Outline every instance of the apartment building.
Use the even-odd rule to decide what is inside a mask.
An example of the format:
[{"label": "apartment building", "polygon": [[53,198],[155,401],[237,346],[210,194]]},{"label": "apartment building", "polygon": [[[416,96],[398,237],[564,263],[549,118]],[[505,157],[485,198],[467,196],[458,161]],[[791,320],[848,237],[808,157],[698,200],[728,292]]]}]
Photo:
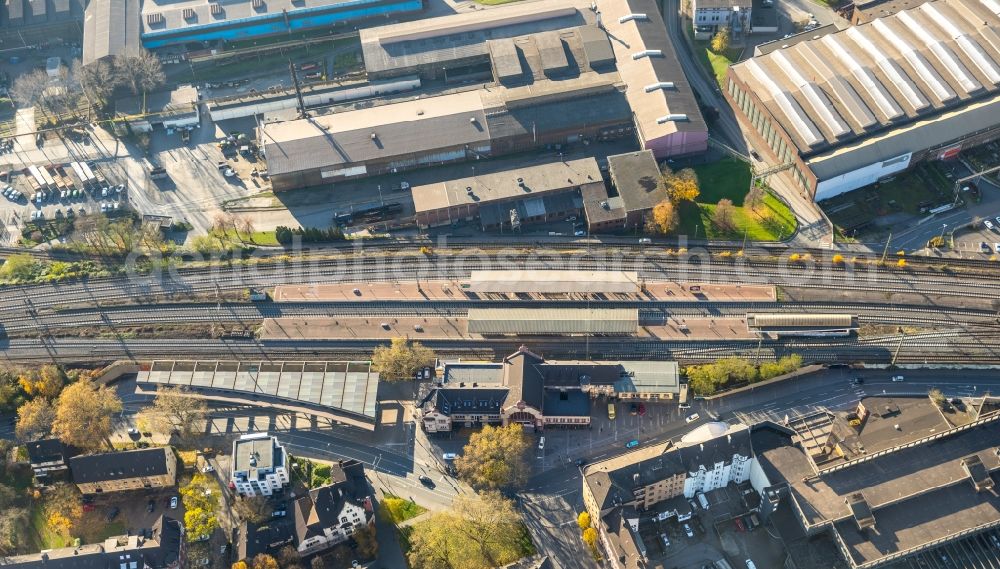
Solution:
[{"label": "apartment building", "polygon": [[233,444],[231,481],[237,492],[245,496],[254,496],[258,495],[269,496],[283,488],[289,481],[286,451],[276,438],[266,433],[255,433],[241,436]]},{"label": "apartment building", "polygon": [[73,481],[83,494],[94,494],[142,489],[170,487],[176,485],[177,459],[172,447],[161,447],[92,455],[77,456],[70,459],[69,464]]}]

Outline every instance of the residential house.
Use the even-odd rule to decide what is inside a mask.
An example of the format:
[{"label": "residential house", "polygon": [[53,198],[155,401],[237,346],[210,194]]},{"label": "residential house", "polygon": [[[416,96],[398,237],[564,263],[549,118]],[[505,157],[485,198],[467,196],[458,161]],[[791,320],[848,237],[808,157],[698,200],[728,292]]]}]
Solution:
[{"label": "residential house", "polygon": [[[725,28],[736,34],[746,32],[751,20],[752,0],[692,0],[691,7],[693,22],[697,39],[708,39],[717,32]],[[770,6],[773,0],[764,0],[764,6]]]},{"label": "residential house", "polygon": [[333,465],[331,472],[331,484],[310,490],[308,494],[294,502],[294,521],[299,553],[304,556],[321,551],[348,540],[358,529],[374,525],[373,507],[368,483],[361,462],[350,460]]},{"label": "residential house", "polygon": [[39,553],[0,558],[0,566],[7,569],[182,569],[186,566],[183,527],[180,521],[161,515],[151,527],[148,538],[141,534],[116,536],[108,538],[102,543],[46,550]]},{"label": "residential house", "polygon": [[29,442],[25,444],[35,479],[39,484],[44,484],[53,479],[68,476],[70,449],[59,440],[54,438]]},{"label": "residential house", "polygon": [[69,463],[73,480],[83,494],[92,494],[140,489],[160,488],[174,486],[176,482],[177,466],[176,455],[171,447],[152,448],[72,457]]},{"label": "residential house", "polygon": [[286,449],[279,444],[276,438],[266,433],[256,433],[242,436],[233,443],[232,466],[231,481],[237,492],[246,496],[264,495],[269,496],[283,488],[289,481]]}]

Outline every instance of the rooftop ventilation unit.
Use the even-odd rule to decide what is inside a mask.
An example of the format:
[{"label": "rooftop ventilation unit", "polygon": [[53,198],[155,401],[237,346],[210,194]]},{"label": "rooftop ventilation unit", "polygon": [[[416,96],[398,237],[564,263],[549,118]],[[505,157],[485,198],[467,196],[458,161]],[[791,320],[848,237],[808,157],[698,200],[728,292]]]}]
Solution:
[{"label": "rooftop ventilation unit", "polygon": [[648,85],[643,89],[648,93],[660,90],[674,89],[676,85],[672,82],[659,82]]},{"label": "rooftop ventilation unit", "polygon": [[255,11],[262,11],[265,7],[265,5],[264,0],[253,0],[252,5]]},{"label": "rooftop ventilation unit", "polygon": [[223,9],[221,5],[217,3],[210,3],[210,12],[212,16],[221,16],[223,12]]},{"label": "rooftop ventilation unit", "polygon": [[629,21],[648,21],[648,16],[644,13],[632,13],[619,17],[618,21],[621,25]]},{"label": "rooftop ventilation unit", "polygon": [[154,25],[160,24],[164,22],[164,16],[160,13],[150,13],[146,15],[147,25],[153,26]]},{"label": "rooftop ventilation unit", "polygon": [[641,59],[645,57],[659,57],[663,55],[662,50],[646,50],[632,54],[632,59],[637,60]]},{"label": "rooftop ventilation unit", "polygon": [[183,18],[186,20],[192,20],[196,18],[196,14],[193,8],[185,8],[183,11]]},{"label": "rooftop ventilation unit", "polygon": [[659,117],[656,122],[659,124],[664,124],[670,122],[684,121],[688,120],[688,116],[685,114],[669,114],[662,117]]}]

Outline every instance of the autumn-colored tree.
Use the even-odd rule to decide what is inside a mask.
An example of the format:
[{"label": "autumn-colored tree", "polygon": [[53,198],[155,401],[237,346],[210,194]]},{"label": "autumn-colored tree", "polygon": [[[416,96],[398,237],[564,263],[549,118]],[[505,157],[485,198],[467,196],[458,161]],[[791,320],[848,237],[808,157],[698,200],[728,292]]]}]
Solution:
[{"label": "autumn-colored tree", "polygon": [[353,537],[357,545],[357,551],[359,555],[367,559],[377,558],[378,554],[378,544],[374,526],[367,526],[354,532]]},{"label": "autumn-colored tree", "polygon": [[218,526],[216,512],[219,508],[220,490],[215,479],[200,473],[196,473],[188,484],[180,488],[179,492],[185,508],[184,521],[187,538],[191,541],[197,541],[203,536],[210,535]]},{"label": "autumn-colored tree", "polygon": [[16,426],[16,433],[19,439],[25,441],[30,441],[46,437],[51,433],[56,416],[55,408],[47,399],[39,398],[27,402],[18,409],[18,418]]},{"label": "autumn-colored tree", "polygon": [[591,526],[591,518],[589,512],[581,512],[578,516],[577,521],[581,531],[586,529]]},{"label": "autumn-colored tree", "polygon": [[413,526],[408,555],[411,566],[415,569],[433,569],[441,567],[468,569],[486,569],[504,565],[524,556],[522,541],[525,537],[520,518],[510,500],[495,492],[457,498],[451,509],[431,514],[430,518]]},{"label": "autumn-colored tree", "polygon": [[231,569],[249,569],[247,563],[241,560],[236,562],[231,565]]},{"label": "autumn-colored tree", "polygon": [[22,388],[29,397],[43,397],[49,399],[53,399],[57,397],[61,391],[65,382],[65,376],[62,371],[58,367],[51,365],[45,365],[40,368],[35,368],[25,369],[19,377],[18,380]]},{"label": "autumn-colored tree", "polygon": [[675,173],[665,167],[661,175],[661,180],[666,189],[668,198],[675,204],[685,201],[695,201],[700,194],[700,189],[696,173],[692,169],[688,168]]},{"label": "autumn-colored tree", "polygon": [[665,199],[653,207],[650,217],[646,225],[646,232],[652,234],[658,234],[665,235],[674,231],[679,223],[679,218],[675,204],[668,199]]},{"label": "autumn-colored tree", "polygon": [[714,209],[712,215],[712,221],[715,226],[724,231],[732,231],[734,228],[735,207],[730,199],[723,198],[718,203]]},{"label": "autumn-colored tree", "polygon": [[103,386],[99,387],[90,381],[78,381],[63,390],[56,403],[56,416],[53,426],[53,434],[67,444],[86,449],[98,449],[104,442],[110,447],[109,437],[113,429],[112,417],[122,411],[122,404],[115,392]]},{"label": "autumn-colored tree", "polygon": [[587,544],[588,548],[595,559],[599,559],[600,555],[597,545],[597,537],[598,537],[596,529],[591,527],[583,530],[582,537],[583,541]]},{"label": "autumn-colored tree", "polygon": [[525,482],[528,469],[525,458],[529,444],[521,426],[517,423],[506,426],[496,427],[487,424],[477,433],[472,434],[460,457],[455,460],[455,466],[460,477],[474,488],[492,490],[521,486]]},{"label": "autumn-colored tree", "polygon": [[713,52],[721,54],[728,50],[730,45],[730,29],[727,27],[723,27],[712,37],[711,44],[711,48]]},{"label": "autumn-colored tree", "polygon": [[76,530],[83,517],[83,511],[81,503],[81,494],[74,485],[67,483],[58,483],[53,485],[46,491],[43,512],[48,528],[66,538],[70,537]]},{"label": "autumn-colored tree", "polygon": [[270,555],[262,553],[255,556],[252,561],[251,566],[252,569],[281,569],[276,559]]},{"label": "autumn-colored tree", "polygon": [[203,399],[193,397],[182,388],[178,387],[163,387],[158,390],[153,405],[142,411],[136,420],[152,429],[160,432],[167,433],[177,430],[181,437],[186,439],[192,436],[198,429],[203,427],[208,411],[207,405]]},{"label": "autumn-colored tree", "polygon": [[418,342],[410,342],[403,338],[392,338],[391,346],[377,346],[372,355],[372,365],[379,373],[381,379],[395,380],[411,378],[417,370],[434,364],[435,356],[433,351]]},{"label": "autumn-colored tree", "polygon": [[297,566],[301,560],[301,557],[297,549],[292,545],[288,545],[279,549],[276,559],[279,565],[283,569],[290,569]]}]

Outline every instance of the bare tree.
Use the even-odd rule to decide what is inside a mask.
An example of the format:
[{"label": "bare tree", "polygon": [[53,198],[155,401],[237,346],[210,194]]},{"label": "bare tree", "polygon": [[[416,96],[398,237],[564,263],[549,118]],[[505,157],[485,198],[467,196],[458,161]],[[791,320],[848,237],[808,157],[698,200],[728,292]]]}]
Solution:
[{"label": "bare tree", "polygon": [[42,103],[45,91],[50,85],[49,78],[45,71],[41,70],[35,70],[27,74],[19,76],[15,81],[10,91],[13,98],[20,105],[24,107],[30,107]]},{"label": "bare tree", "polygon": [[113,67],[104,59],[98,60],[84,67],[79,59],[75,59],[71,66],[71,76],[74,81],[79,83],[81,89],[94,106],[104,106],[107,102],[116,85],[117,80]]},{"label": "bare tree", "polygon": [[115,73],[119,83],[127,86],[133,94],[137,95],[141,92],[148,92],[164,84],[165,76],[159,59],[145,49],[140,49],[117,55],[114,60]]}]

